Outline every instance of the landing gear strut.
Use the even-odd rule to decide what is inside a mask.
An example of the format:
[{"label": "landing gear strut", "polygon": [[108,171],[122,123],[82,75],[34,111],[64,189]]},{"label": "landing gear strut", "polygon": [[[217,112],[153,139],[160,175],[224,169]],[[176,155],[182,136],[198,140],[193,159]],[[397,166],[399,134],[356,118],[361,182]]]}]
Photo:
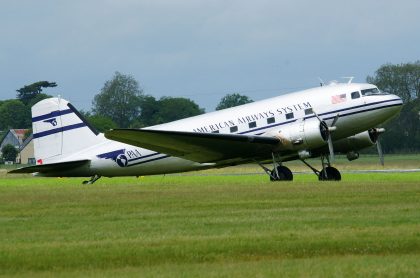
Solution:
[{"label": "landing gear strut", "polygon": [[97,181],[97,180],[101,178],[101,176],[99,175],[96,175],[92,176],[90,180],[84,181],[83,180],[83,184],[92,184]]},{"label": "landing gear strut", "polygon": [[317,175],[319,180],[322,181],[340,181],[341,179],[341,175],[339,171],[334,167],[331,166],[330,161],[328,156],[322,155],[321,156],[322,169],[323,170],[319,171],[305,161],[303,160],[300,160],[311,169]]},{"label": "landing gear strut", "polygon": [[273,160],[273,169],[271,170],[260,163],[260,162],[256,161],[265,172],[269,175],[270,179],[270,181],[292,181],[293,179],[293,174],[290,169],[285,166],[282,165],[280,160],[277,156],[277,159],[274,153],[272,154]]}]

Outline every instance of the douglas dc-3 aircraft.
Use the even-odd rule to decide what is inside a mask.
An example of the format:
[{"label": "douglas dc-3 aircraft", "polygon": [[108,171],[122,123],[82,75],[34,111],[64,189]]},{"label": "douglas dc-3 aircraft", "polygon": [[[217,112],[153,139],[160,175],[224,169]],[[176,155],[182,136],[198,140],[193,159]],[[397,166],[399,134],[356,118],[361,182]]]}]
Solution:
[{"label": "douglas dc-3 aircraft", "polygon": [[[57,177],[91,177],[86,183],[92,184],[101,177],[153,175],[222,167],[253,162],[259,164],[273,181],[293,180],[293,173],[281,163],[292,160],[300,160],[313,170],[320,180],[341,180],[341,173],[331,165],[334,158],[334,152],[347,154],[349,161],[359,158],[358,150],[376,144],[383,164],[383,158],[378,137],[385,130],[377,126],[399,113],[403,102],[398,96],[381,92],[374,84],[346,83],[332,82],[328,85],[284,95],[240,106],[141,129],[112,129],[103,134],[97,132],[68,101],[60,98],[51,98],[40,101],[32,107],[33,137],[37,165],[16,169],[10,173],[35,173],[40,176]],[[306,158],[321,157],[321,171],[306,163]],[[269,169],[266,165],[272,165]]]}]

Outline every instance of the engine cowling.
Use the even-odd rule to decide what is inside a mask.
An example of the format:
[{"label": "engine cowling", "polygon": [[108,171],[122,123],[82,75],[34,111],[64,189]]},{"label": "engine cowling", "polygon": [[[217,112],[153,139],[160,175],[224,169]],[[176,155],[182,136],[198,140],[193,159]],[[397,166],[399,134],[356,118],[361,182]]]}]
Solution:
[{"label": "engine cowling", "polygon": [[345,153],[362,149],[375,145],[378,139],[380,133],[384,132],[384,129],[379,128],[375,128],[340,140],[334,142],[334,150],[338,152]]},{"label": "engine cowling", "polygon": [[315,119],[306,120],[297,122],[292,124],[286,125],[275,131],[270,131],[264,134],[264,136],[270,136],[278,138],[280,140],[282,148],[285,148],[291,150],[295,150],[310,149],[319,147],[325,145],[327,138],[327,134],[324,127],[319,120]]}]

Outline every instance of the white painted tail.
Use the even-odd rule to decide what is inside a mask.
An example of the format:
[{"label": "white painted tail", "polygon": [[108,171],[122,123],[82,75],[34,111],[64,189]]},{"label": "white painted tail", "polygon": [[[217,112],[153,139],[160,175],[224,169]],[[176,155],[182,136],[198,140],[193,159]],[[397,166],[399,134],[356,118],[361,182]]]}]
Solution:
[{"label": "white painted tail", "polygon": [[32,120],[35,157],[38,164],[46,164],[65,160],[66,157],[95,144],[101,141],[96,130],[89,125],[75,108],[66,100],[59,98],[49,98],[36,103],[32,108]]}]

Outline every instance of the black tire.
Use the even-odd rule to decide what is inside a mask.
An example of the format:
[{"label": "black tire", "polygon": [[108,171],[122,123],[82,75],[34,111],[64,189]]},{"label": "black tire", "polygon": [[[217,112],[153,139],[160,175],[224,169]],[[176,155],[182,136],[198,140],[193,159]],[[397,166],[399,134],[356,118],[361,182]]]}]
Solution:
[{"label": "black tire", "polygon": [[292,181],[293,179],[293,174],[290,169],[284,166],[279,166],[277,167],[278,177],[276,171],[273,169],[271,173],[270,180],[271,181]]},{"label": "black tire", "polygon": [[332,167],[327,167],[321,171],[319,175],[319,180],[322,181],[340,181],[341,179],[341,175],[339,171],[336,168]]}]

